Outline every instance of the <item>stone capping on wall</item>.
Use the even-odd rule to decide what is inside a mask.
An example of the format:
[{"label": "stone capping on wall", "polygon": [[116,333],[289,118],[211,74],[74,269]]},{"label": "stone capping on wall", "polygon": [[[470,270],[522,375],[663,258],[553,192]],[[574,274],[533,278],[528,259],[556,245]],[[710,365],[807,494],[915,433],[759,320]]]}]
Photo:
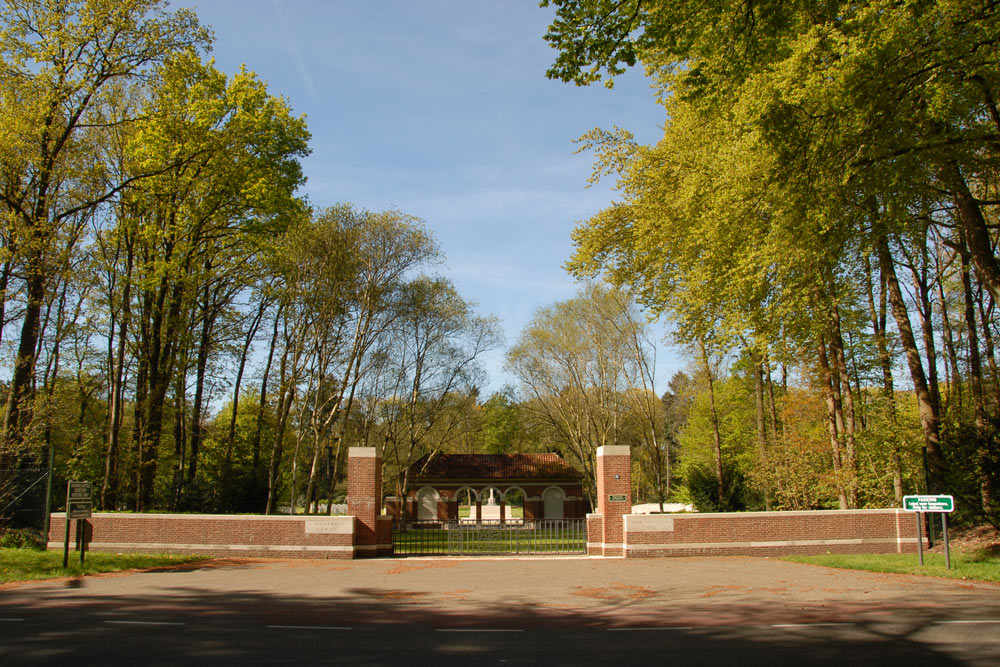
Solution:
[{"label": "stone capping on wall", "polygon": [[[113,513],[94,513],[87,521],[89,535],[86,548],[96,551],[172,553],[192,553],[216,556],[259,556],[313,558],[354,558],[358,551],[355,545],[355,516],[161,514]],[[62,549],[65,532],[66,513],[53,513],[47,545],[51,549]],[[71,529],[71,545],[75,548],[76,531]]]},{"label": "stone capping on wall", "polygon": [[889,509],[767,512],[700,513],[661,515],[625,515],[624,520],[625,555],[629,557],[681,556],[688,555],[775,555],[821,553],[907,553],[916,551],[917,535],[912,513],[895,508]]}]

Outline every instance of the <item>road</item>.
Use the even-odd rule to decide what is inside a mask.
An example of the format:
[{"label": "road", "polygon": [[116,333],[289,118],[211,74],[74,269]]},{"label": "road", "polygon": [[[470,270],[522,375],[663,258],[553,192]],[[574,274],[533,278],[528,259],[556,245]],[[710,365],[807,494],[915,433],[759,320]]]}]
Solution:
[{"label": "road", "polygon": [[642,560],[571,558],[326,561],[219,560],[161,571],[98,576],[0,588],[0,666],[76,662],[109,664],[286,664],[290,662],[343,665],[607,665],[724,664],[743,665],[876,663],[883,665],[1000,665],[1000,585],[836,570],[767,559],[733,557]]}]

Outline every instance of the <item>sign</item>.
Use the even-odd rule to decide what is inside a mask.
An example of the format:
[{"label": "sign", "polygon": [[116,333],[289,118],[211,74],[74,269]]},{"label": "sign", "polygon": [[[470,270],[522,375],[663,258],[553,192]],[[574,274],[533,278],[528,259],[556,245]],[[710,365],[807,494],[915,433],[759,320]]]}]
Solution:
[{"label": "sign", "polygon": [[69,502],[67,509],[67,518],[70,519],[91,518],[92,514],[92,501],[77,501],[75,502]]},{"label": "sign", "polygon": [[918,512],[952,512],[954,509],[954,501],[952,495],[914,495],[903,497],[903,509],[907,511]]},{"label": "sign", "polygon": [[92,497],[92,482],[86,481],[68,481],[68,487],[67,498],[68,502],[79,501],[85,501],[90,502]]},{"label": "sign", "polygon": [[620,495],[608,495],[609,502],[626,502],[628,498],[626,494]]},{"label": "sign", "polygon": [[86,481],[69,481],[67,488],[67,519],[71,519],[90,518],[92,514],[92,482]]},{"label": "sign", "polygon": [[88,481],[67,481],[67,490],[65,532],[63,565],[64,569],[68,567],[69,542],[71,520],[77,519],[77,547],[80,552],[80,562],[83,566],[86,547],[85,541],[87,533],[85,523],[78,520],[90,518],[92,514],[92,497],[93,483]]}]

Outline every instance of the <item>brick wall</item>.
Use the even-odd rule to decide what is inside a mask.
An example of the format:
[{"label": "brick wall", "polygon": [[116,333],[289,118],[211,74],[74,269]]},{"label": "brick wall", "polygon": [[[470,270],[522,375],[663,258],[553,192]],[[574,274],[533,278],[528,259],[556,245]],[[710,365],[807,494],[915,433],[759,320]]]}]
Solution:
[{"label": "brick wall", "polygon": [[828,553],[902,553],[915,552],[917,547],[917,531],[914,514],[897,509],[832,511],[649,515],[632,515],[624,517],[625,556],[630,557],[685,556],[698,555],[746,555],[761,556]]},{"label": "brick wall", "polygon": [[[321,517],[305,516],[239,516],[221,515],[97,513],[87,520],[90,526],[87,548],[96,551],[162,553],[191,553],[218,556],[253,556],[315,558],[353,558],[354,554],[355,518],[350,516]],[[48,547],[61,550],[65,535],[65,513],[54,513],[51,518]],[[75,548],[76,524],[71,525],[71,546]]]},{"label": "brick wall", "polygon": [[587,554],[591,556],[604,556],[603,524],[603,518],[602,514],[592,513],[586,515],[587,539]]}]

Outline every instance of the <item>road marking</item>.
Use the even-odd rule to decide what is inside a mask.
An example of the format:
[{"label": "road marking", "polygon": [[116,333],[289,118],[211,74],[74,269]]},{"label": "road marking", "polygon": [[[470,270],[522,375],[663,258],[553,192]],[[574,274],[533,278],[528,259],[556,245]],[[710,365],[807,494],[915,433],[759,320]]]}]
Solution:
[{"label": "road marking", "polygon": [[962,620],[940,621],[934,622],[937,624],[1000,624],[1000,619],[986,619],[984,620]]},{"label": "road marking", "polygon": [[22,622],[26,620],[23,618],[0,618],[0,622]]},{"label": "road marking", "polygon": [[492,633],[516,633],[523,632],[523,629],[502,629],[480,628],[438,628],[437,632],[471,633],[475,632]]},{"label": "road marking", "polygon": [[267,628],[272,629],[288,629],[311,630],[327,630],[348,631],[353,629],[351,627],[341,626],[323,626],[301,625],[268,625]]},{"label": "road marking", "polygon": [[187,623],[179,622],[147,621],[110,620],[106,620],[102,623],[109,624],[127,625],[150,626],[183,626]]},{"label": "road marking", "polygon": [[839,622],[835,623],[831,622],[832,623],[814,623],[792,624],[774,624],[770,627],[777,628],[797,628],[820,627],[848,626],[853,625],[853,623]]},{"label": "road marking", "polygon": [[607,631],[612,632],[650,631],[680,631],[693,630],[694,626],[670,626],[666,627],[638,627],[616,628],[607,628]]}]

